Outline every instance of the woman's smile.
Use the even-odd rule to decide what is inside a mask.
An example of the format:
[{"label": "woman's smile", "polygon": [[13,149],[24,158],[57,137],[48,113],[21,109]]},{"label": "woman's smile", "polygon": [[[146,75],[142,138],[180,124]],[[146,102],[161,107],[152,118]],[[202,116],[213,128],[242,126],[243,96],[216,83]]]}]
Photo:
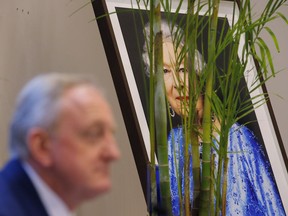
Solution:
[{"label": "woman's smile", "polygon": [[184,100],[189,101],[189,96],[179,96],[175,98],[177,100],[184,101],[186,101]]}]

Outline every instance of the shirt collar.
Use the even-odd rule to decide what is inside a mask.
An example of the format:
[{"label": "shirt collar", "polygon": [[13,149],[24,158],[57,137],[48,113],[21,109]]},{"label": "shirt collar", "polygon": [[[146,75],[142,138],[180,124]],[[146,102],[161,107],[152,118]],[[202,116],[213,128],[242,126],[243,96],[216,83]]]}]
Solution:
[{"label": "shirt collar", "polygon": [[67,206],[59,196],[46,184],[36,172],[27,162],[23,162],[23,167],[33,184],[49,216],[75,216],[75,214],[69,210]]}]

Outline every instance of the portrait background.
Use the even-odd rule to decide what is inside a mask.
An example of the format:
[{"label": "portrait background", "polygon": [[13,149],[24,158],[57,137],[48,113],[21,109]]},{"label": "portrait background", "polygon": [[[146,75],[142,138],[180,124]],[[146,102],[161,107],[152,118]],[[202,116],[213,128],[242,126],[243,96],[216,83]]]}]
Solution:
[{"label": "portrait background", "polygon": [[[127,51],[131,64],[133,73],[138,89],[141,101],[146,118],[146,121],[148,125],[149,115],[149,78],[145,75],[142,57],[144,41],[143,22],[145,25],[148,21],[147,11],[135,9],[135,10],[120,8],[116,8],[116,10],[119,22]],[[237,122],[243,125],[245,124],[254,134],[262,145],[264,143],[254,110],[253,112],[242,118]],[[198,49],[203,56],[206,63],[208,58],[207,54],[208,46],[208,36],[207,27],[204,27],[203,33],[197,38],[198,47],[203,47],[203,50]],[[219,56],[216,62],[216,67],[225,73],[227,66],[224,59],[229,57],[229,46]],[[244,76],[242,77],[239,91],[241,91],[242,101],[250,100],[250,97]],[[217,35],[219,39],[223,26],[225,28],[224,32],[227,32],[227,28],[229,28],[229,24],[226,18],[222,18],[220,17],[218,21],[218,28]],[[184,23],[186,15],[182,14],[183,15],[178,15],[176,23],[184,30]],[[162,19],[167,20],[164,13],[162,13]],[[182,120],[176,119],[177,122],[173,124],[178,124]],[[220,99],[222,97],[219,93]],[[243,113],[239,113],[240,116]]]}]

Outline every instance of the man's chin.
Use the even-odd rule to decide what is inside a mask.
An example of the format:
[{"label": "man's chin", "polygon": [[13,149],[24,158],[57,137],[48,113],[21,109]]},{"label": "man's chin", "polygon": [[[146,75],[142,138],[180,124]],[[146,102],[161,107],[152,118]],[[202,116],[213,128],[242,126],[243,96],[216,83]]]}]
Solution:
[{"label": "man's chin", "polygon": [[86,188],[86,192],[85,195],[86,193],[85,199],[89,199],[98,197],[100,195],[110,191],[112,187],[111,182],[109,181],[104,181],[106,182],[97,183],[97,185],[94,185],[88,188]]},{"label": "man's chin", "polygon": [[112,187],[111,181],[109,180],[105,181],[104,181],[98,184],[97,183],[97,187],[95,187],[95,192],[98,194],[100,194],[110,191],[110,190]]}]

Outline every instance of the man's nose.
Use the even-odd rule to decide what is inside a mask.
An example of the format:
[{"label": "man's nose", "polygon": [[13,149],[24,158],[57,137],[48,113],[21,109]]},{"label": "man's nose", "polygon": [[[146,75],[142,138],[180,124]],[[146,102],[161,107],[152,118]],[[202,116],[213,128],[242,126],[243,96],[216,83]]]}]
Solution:
[{"label": "man's nose", "polygon": [[114,138],[115,137],[111,138],[109,143],[107,143],[106,148],[107,146],[105,154],[106,158],[112,161],[114,160],[118,160],[121,156],[120,150],[118,146],[118,144],[115,140]]}]

